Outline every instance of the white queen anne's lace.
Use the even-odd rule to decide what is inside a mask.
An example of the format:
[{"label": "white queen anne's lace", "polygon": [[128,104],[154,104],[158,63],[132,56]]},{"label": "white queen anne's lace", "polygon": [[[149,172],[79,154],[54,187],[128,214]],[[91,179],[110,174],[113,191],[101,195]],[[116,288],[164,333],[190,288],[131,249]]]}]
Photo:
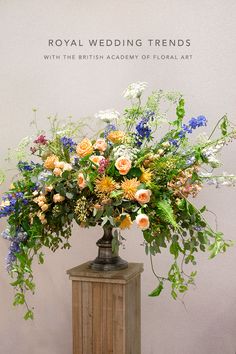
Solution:
[{"label": "white queen anne's lace", "polygon": [[119,112],[113,109],[106,109],[108,110],[100,111],[94,115],[96,119],[99,119],[107,123],[109,123],[114,120],[119,118],[120,116]]},{"label": "white queen anne's lace", "polygon": [[138,83],[133,83],[129,85],[125,91],[124,90],[123,96],[128,99],[135,99],[140,98],[140,97],[145,89],[146,89],[147,85],[147,83],[145,82],[136,82]]}]

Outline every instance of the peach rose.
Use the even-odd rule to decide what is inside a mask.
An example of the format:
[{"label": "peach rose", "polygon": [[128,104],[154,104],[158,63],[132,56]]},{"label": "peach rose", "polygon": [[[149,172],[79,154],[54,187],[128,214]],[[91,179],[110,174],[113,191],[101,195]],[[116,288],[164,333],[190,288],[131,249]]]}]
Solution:
[{"label": "peach rose", "polygon": [[48,192],[50,192],[55,188],[51,185],[49,185],[45,187],[45,191]]},{"label": "peach rose", "polygon": [[145,204],[149,202],[150,201],[151,191],[147,189],[139,189],[135,194],[135,199],[141,204]]},{"label": "peach rose", "polygon": [[61,169],[56,167],[55,169],[54,167],[53,174],[56,176],[61,176],[62,174],[62,170]]},{"label": "peach rose", "polygon": [[123,131],[115,130],[117,131],[112,131],[108,134],[107,139],[114,143],[118,143],[122,142],[123,138],[124,138],[125,134]]},{"label": "peach rose", "polygon": [[77,146],[76,149],[77,155],[81,157],[84,157],[92,153],[93,151],[93,147],[91,142],[88,138],[84,138]]},{"label": "peach rose", "polygon": [[44,163],[44,167],[47,169],[52,170],[55,168],[55,163],[58,162],[58,157],[55,155],[51,155],[47,157]]},{"label": "peach rose", "polygon": [[[96,164],[98,167],[100,162],[101,161],[105,158],[103,156],[93,155],[89,158],[94,164]],[[95,167],[94,165],[93,167]]]},{"label": "peach rose", "polygon": [[86,187],[87,183],[84,177],[83,173],[79,173],[77,179],[77,183],[80,189],[82,189]]},{"label": "peach rose", "polygon": [[93,146],[94,148],[95,149],[100,151],[103,152],[105,151],[107,147],[107,143],[106,143],[105,139],[100,138],[99,139],[98,138]]},{"label": "peach rose", "polygon": [[64,197],[59,194],[55,194],[53,197],[53,199],[54,203],[58,203],[64,201],[65,199],[65,197]]},{"label": "peach rose", "polygon": [[126,175],[129,171],[131,168],[131,161],[126,157],[122,156],[118,158],[115,163],[115,166],[118,170],[121,175]]},{"label": "peach rose", "polygon": [[47,211],[49,207],[48,204],[43,204],[41,207],[42,211]]},{"label": "peach rose", "polygon": [[148,216],[145,214],[139,214],[138,216],[137,214],[136,220],[135,220],[137,224],[141,230],[145,230],[149,228],[150,224]]}]

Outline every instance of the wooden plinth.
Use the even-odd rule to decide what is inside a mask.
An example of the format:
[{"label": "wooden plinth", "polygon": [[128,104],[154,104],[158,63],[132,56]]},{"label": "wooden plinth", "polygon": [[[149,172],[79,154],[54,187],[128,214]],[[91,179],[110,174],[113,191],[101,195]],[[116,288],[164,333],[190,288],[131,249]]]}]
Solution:
[{"label": "wooden plinth", "polygon": [[127,269],[116,271],[94,271],[89,268],[90,261],[67,271],[72,281],[73,346],[73,354],[141,354],[141,314],[140,291],[140,275],[143,270],[143,265],[139,263],[130,263]]}]

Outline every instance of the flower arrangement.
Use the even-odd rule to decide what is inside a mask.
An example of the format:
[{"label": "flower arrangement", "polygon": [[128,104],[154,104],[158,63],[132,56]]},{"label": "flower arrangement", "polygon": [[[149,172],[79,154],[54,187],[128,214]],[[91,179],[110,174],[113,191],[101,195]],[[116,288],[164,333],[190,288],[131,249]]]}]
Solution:
[{"label": "flower arrangement", "polygon": [[[121,114],[113,110],[100,111],[95,117],[103,122],[103,128],[95,137],[81,136],[82,122],[61,124],[57,119],[51,119],[51,136],[39,130],[36,137],[25,139],[17,151],[21,158],[17,165],[19,172],[7,192],[3,195],[0,207],[0,217],[7,217],[8,225],[2,236],[10,242],[9,252],[7,258],[7,268],[13,279],[12,285],[16,290],[14,304],[26,304],[27,308],[25,319],[33,318],[32,309],[28,307],[25,296],[26,290],[34,292],[35,288],[32,268],[33,260],[36,256],[40,264],[44,262],[43,246],[55,251],[60,247],[68,248],[74,220],[82,227],[111,225],[115,229],[113,246],[117,247],[122,240],[120,230],[130,228],[134,223],[142,231],[146,253],[150,256],[153,271],[157,278],[158,284],[149,296],[159,296],[166,282],[171,283],[171,294],[174,299],[187,290],[189,285],[194,283],[195,272],[186,275],[184,264],[196,264],[195,255],[198,251],[209,251],[211,258],[224,251],[231,245],[231,241],[225,241],[221,232],[213,230],[205,218],[206,207],[198,208],[194,205],[193,200],[204,186],[208,184],[232,186],[236,184],[236,176],[223,173],[214,174],[213,170],[220,166],[217,154],[226,145],[236,137],[236,130],[225,115],[221,118],[209,136],[201,134],[193,144],[189,138],[192,133],[207,125],[207,119],[202,115],[189,119],[185,118],[184,100],[181,94],[174,92],[155,91],[150,95],[145,103],[140,102],[147,83],[131,84],[124,92],[124,97],[130,101],[130,106]],[[166,276],[157,275],[153,267],[152,256],[161,253],[162,248],[167,248],[174,259]],[[176,119],[167,120],[168,113],[161,108],[167,104],[176,109]],[[23,151],[26,148],[29,152],[28,158]],[[161,136],[162,127],[168,128]],[[213,137],[218,130],[218,136]]]}]

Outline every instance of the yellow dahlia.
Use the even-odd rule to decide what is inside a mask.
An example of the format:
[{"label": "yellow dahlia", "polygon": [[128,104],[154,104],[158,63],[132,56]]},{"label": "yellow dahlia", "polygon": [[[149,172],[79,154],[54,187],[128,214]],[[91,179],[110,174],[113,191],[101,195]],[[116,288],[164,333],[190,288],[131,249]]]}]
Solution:
[{"label": "yellow dahlia", "polygon": [[121,183],[121,187],[124,192],[124,197],[131,200],[134,199],[135,199],[135,194],[139,185],[140,185],[140,181],[137,180],[137,178],[129,179],[125,178],[123,182]]},{"label": "yellow dahlia", "polygon": [[119,188],[119,184],[115,182],[115,181],[112,177],[106,176],[102,176],[102,177],[97,179],[95,182],[95,191],[100,194],[108,194],[115,190]]},{"label": "yellow dahlia", "polygon": [[150,183],[152,179],[153,175],[153,173],[149,168],[145,169],[144,167],[141,168],[142,174],[140,178],[140,181],[143,183]]},{"label": "yellow dahlia", "polygon": [[122,229],[130,228],[132,224],[132,222],[131,218],[129,214],[126,214],[124,218],[123,216],[121,217],[117,217],[116,220],[117,224],[118,222],[118,226],[121,230]]}]

